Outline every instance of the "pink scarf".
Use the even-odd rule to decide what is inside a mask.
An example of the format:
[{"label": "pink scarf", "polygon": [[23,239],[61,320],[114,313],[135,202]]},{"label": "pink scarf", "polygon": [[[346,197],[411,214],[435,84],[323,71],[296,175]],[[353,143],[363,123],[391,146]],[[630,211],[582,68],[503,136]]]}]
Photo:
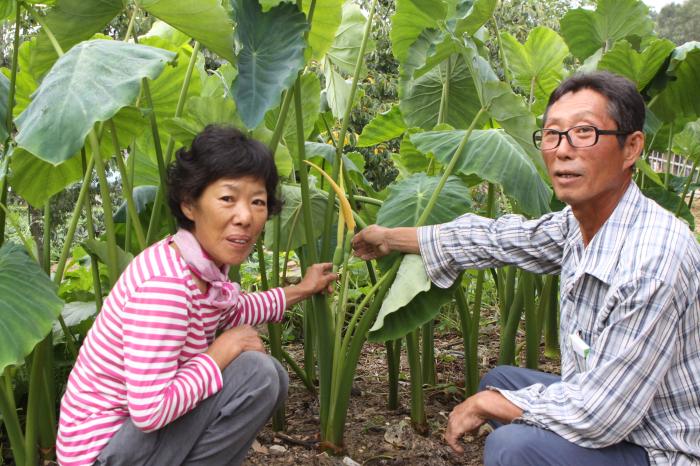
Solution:
[{"label": "pink scarf", "polygon": [[177,246],[183,259],[189,266],[191,271],[204,281],[210,284],[207,297],[204,299],[204,303],[219,309],[227,309],[233,306],[237,303],[240,292],[240,285],[229,281],[228,278],[229,265],[224,265],[223,270],[219,268],[203,249],[194,235],[190,232],[184,229],[179,229],[176,234],[171,237]]}]

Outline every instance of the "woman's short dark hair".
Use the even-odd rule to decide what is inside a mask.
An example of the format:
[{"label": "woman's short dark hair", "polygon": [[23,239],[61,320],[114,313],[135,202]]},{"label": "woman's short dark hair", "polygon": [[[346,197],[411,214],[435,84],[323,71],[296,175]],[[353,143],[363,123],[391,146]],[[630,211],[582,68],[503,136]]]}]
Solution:
[{"label": "woman's short dark hair", "polygon": [[[626,78],[607,71],[598,71],[594,72],[576,74],[564,80],[550,96],[544,116],[545,123],[549,108],[564,95],[571,92],[576,92],[583,89],[589,89],[597,92],[608,99],[608,114],[616,123],[618,130],[631,133],[637,131],[643,131],[645,118],[645,106],[644,101],[635,84]],[[617,136],[620,147],[624,146],[626,136]]]},{"label": "woman's short dark hair", "polygon": [[175,160],[169,165],[167,173],[167,189],[169,206],[177,221],[179,227],[191,230],[195,224],[183,214],[181,207],[182,202],[195,202],[210,184],[222,178],[239,178],[249,176],[260,179],[266,186],[268,215],[273,215],[279,212],[281,208],[280,200],[275,196],[278,183],[278,175],[272,153],[264,144],[247,136],[236,128],[210,125],[195,136],[189,151],[183,147],[176,154]]}]

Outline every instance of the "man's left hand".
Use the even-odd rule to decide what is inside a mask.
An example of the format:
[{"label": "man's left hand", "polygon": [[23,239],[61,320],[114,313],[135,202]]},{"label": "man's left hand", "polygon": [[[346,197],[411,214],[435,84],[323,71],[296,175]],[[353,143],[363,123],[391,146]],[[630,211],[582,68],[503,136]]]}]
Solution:
[{"label": "man's left hand", "polygon": [[455,452],[461,454],[464,450],[460,443],[461,437],[465,434],[476,430],[489,419],[496,420],[503,423],[508,423],[522,415],[523,411],[498,392],[490,390],[484,390],[474,395],[455,407],[449,416],[446,432],[444,437],[446,441]]},{"label": "man's left hand", "polygon": [[477,414],[476,399],[483,391],[469,398],[455,407],[450,414],[448,419],[448,423],[444,438],[454,452],[461,454],[464,450],[460,443],[461,437],[466,433],[474,431],[487,421]]}]

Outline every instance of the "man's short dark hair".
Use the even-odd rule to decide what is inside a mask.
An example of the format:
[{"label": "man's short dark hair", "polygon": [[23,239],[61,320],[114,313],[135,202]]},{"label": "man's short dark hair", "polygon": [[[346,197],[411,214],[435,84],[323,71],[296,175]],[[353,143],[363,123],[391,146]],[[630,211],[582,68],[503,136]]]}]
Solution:
[{"label": "man's short dark hair", "polygon": [[168,203],[172,213],[175,217],[179,227],[190,230],[194,227],[194,223],[184,215],[181,209],[182,202],[196,202],[209,184],[223,178],[230,178],[234,179],[249,176],[260,179],[266,186],[268,215],[277,214],[281,208],[280,200],[275,196],[278,182],[278,175],[272,153],[264,144],[247,136],[237,129],[223,126],[209,125],[195,137],[189,150],[183,147],[177,152],[175,160],[168,166],[167,181]]},{"label": "man's short dark hair", "polygon": [[[550,96],[544,115],[544,123],[546,121],[549,108],[564,95],[571,92],[576,92],[583,89],[590,89],[606,97],[608,101],[608,112],[611,118],[616,122],[617,130],[631,133],[637,131],[643,131],[645,118],[645,106],[644,101],[635,84],[627,78],[605,71],[576,74],[564,80],[560,84]],[[626,136],[617,136],[620,147],[624,146]]]}]

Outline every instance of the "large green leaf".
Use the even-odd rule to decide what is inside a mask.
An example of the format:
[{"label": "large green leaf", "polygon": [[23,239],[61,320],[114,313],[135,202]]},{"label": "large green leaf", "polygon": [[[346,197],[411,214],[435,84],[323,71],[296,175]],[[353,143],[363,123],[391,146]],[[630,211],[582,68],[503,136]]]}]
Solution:
[{"label": "large green leaf", "polygon": [[[142,213],[146,211],[148,206],[154,202],[158,188],[155,186],[142,185],[134,188],[132,194],[133,199],[137,213],[141,216]],[[124,201],[119,207],[113,216],[115,223],[126,223],[127,218],[128,208],[126,201]]]},{"label": "large green leaf", "polygon": [[[290,152],[284,144],[278,144],[275,153],[275,163],[278,173],[281,178],[289,177],[293,170],[294,164]],[[253,130],[252,137],[262,142],[269,148],[272,140],[273,132],[265,127],[264,124]]]},{"label": "large green leaf", "polygon": [[68,186],[82,178],[83,174],[81,157],[74,157],[56,166],[43,160],[20,148],[15,148],[10,161],[10,172],[9,181],[14,191],[35,208],[43,207],[49,197],[62,191]]},{"label": "large green leaf", "polygon": [[7,125],[7,121],[8,105],[10,81],[4,74],[0,73],[0,141],[4,144],[7,137],[9,133]]},{"label": "large green leaf", "polygon": [[352,86],[350,80],[345,80],[341,74],[335,70],[335,68],[327,62],[325,69],[326,88],[325,93],[327,103],[335,119],[341,119],[343,118],[348,105],[350,105],[350,94]]},{"label": "large green leaf", "polygon": [[542,176],[547,176],[547,171],[541,155],[532,142],[532,134],[537,128],[535,117],[526,107],[521,97],[515,94],[509,85],[500,81],[488,62],[478,54],[477,47],[472,41],[468,41],[463,50],[464,55],[474,80],[481,105],[496,122],[512,137],[518,142],[533,162]]},{"label": "large green leaf", "polygon": [[206,47],[232,63],[235,59],[233,44],[233,28],[229,17],[220,0],[140,0],[139,5],[151,14],[202,43]]},{"label": "large green leaf", "polygon": [[[106,264],[108,260],[108,246],[106,242],[95,239],[89,239],[82,243],[82,247],[89,253],[96,255],[101,262]],[[133,259],[133,255],[130,253],[125,251],[117,245],[116,247],[117,251],[117,263],[119,274],[123,272]]]},{"label": "large green leaf", "polygon": [[641,0],[599,0],[595,11],[582,8],[575,9],[568,11],[561,21],[561,32],[572,54],[581,60],[585,59],[601,48],[608,49],[611,44],[618,40],[632,36],[643,37],[652,34],[654,23],[649,16],[649,9]]},{"label": "large green leaf", "polygon": [[[34,76],[30,73],[29,58],[36,44],[36,38],[22,43],[19,49],[18,60],[18,72],[16,77],[15,86],[13,117],[15,118],[28,106],[31,101],[31,97],[37,89],[38,85]],[[11,74],[10,70],[6,68],[0,68],[0,73],[4,75],[8,79]]]},{"label": "large green leaf", "polygon": [[[336,32],[341,22],[343,6],[343,0],[316,0],[313,15],[311,26],[308,37],[308,43],[312,50],[312,57],[317,60],[320,61],[333,43]],[[303,10],[308,15],[312,0],[303,0]]]},{"label": "large green leaf", "polygon": [[[186,43],[178,48],[172,48],[177,53],[174,65],[166,67],[163,71],[154,81],[149,83],[154,112],[159,119],[173,117],[175,113],[181,90],[187,71],[187,66],[193,51],[192,47]],[[187,92],[187,100],[200,95],[202,87],[199,70],[195,67]],[[162,47],[163,40],[158,37],[144,38],[140,44],[158,47]],[[142,100],[140,106],[145,109],[147,108],[146,102]]]},{"label": "large green leaf", "polygon": [[283,3],[295,3],[295,0],[258,0],[262,8],[262,11],[265,12],[269,11],[270,9],[279,5]]},{"label": "large green leaf", "polygon": [[[342,11],[342,20],[334,38],[332,45],[327,52],[327,56],[339,69],[348,74],[353,74],[360,50],[362,40],[367,19],[358,5],[347,1],[343,6]],[[366,53],[372,52],[375,45],[373,40],[368,40],[366,47]]]},{"label": "large green leaf", "polygon": [[673,152],[684,156],[695,161],[700,161],[700,119],[685,125],[684,129],[678,134],[674,138]]},{"label": "large green leaf", "polygon": [[156,78],[173,56],[171,52],[144,46],[104,40],[97,40],[82,43],[74,47],[58,61],[42,82],[32,102],[16,120],[19,131],[16,140],[19,145],[43,160],[55,164],[68,159],[82,147],[86,136],[96,122],[109,119],[123,107],[133,102],[139,92],[141,79],[145,77]]},{"label": "large green leaf", "polygon": [[375,322],[369,332],[375,332],[383,327],[385,318],[390,314],[400,309],[405,306],[418,294],[430,289],[431,283],[424,266],[423,261],[420,255],[408,254],[403,257],[395,279],[391,287],[387,293],[383,301]]},{"label": "large green leaf", "polygon": [[444,62],[419,78],[411,80],[402,78],[399,86],[400,108],[402,114],[407,125],[431,130],[438,122],[443,88],[443,81],[449,80],[448,108],[444,122],[456,128],[467,128],[479,110],[480,106],[475,86],[461,55],[455,55],[450,58],[451,64]]},{"label": "large green leaf", "polygon": [[[304,134],[302,136],[305,141],[308,138],[313,130],[320,110],[320,98],[321,88],[320,81],[315,73],[307,72],[301,76],[301,89],[302,103],[301,108]],[[283,134],[284,141],[286,146],[290,151],[295,160],[298,150],[297,146],[296,111],[296,103],[293,101],[289,108],[285,122]],[[279,107],[267,113],[265,117],[265,124],[269,129],[274,130],[279,114]]]},{"label": "large green leaf", "polygon": [[675,121],[679,116],[692,117],[700,116],[700,77],[700,42],[694,41],[679,46],[672,53],[670,63],[666,71],[668,82],[663,90],[653,101],[651,108],[659,118],[667,122]]},{"label": "large green leaf", "polygon": [[568,54],[568,49],[562,38],[554,30],[541,26],[533,29],[524,44],[520,44],[515,37],[506,32],[502,33],[502,44],[509,68],[513,75],[516,84],[521,87],[535,104],[536,112],[539,113],[543,111],[551,92],[555,89],[562,78],[564,70],[563,63]]},{"label": "large green leaf", "polygon": [[296,78],[298,71],[303,67],[305,43],[303,35],[307,28],[305,16],[292,5],[284,4],[263,13],[257,0],[238,0],[233,3],[237,22],[236,34],[241,47],[238,65],[239,74],[233,85],[233,92],[241,118],[249,128],[255,128],[263,119],[265,112],[279,103],[281,92],[290,87]]},{"label": "large green leaf", "polygon": [[[280,239],[281,243],[279,246],[280,250],[294,250],[306,243],[306,236],[302,210],[302,200],[300,187],[296,185],[282,185],[282,192],[283,206],[280,214],[281,230]],[[312,189],[310,193],[312,218],[319,219],[323,218],[325,214],[326,196],[322,193],[316,190]],[[265,246],[269,249],[274,249],[274,229],[270,219],[265,227]],[[323,231],[323,222],[313,221],[313,237],[316,238],[320,237]]]},{"label": "large green leaf", "polygon": [[497,4],[497,0],[463,0],[458,2],[459,4],[456,10],[455,33],[459,35],[466,34],[470,36],[474,35],[492,16]]},{"label": "large green leaf", "polygon": [[24,358],[31,352],[35,345],[43,339],[51,329],[52,322],[57,318],[63,308],[63,301],[56,295],[56,287],[50,279],[42,270],[36,261],[32,260],[24,249],[10,242],[6,242],[0,249],[0,313],[2,320],[0,327],[0,371],[4,370],[8,365],[21,364]]},{"label": "large green leaf", "polygon": [[413,174],[423,172],[427,172],[429,167],[432,167],[434,173],[439,172],[439,163],[432,154],[424,154],[417,150],[415,146],[410,140],[410,136],[421,131],[415,128],[411,128],[405,133],[401,141],[399,154],[394,154],[392,158],[395,164],[400,171],[403,178],[407,178]]},{"label": "large green leaf", "polygon": [[377,115],[364,127],[357,145],[359,147],[367,147],[393,139],[402,135],[407,129],[398,106],[394,105],[389,111]]},{"label": "large green leaf", "polygon": [[408,56],[410,47],[426,28],[438,29],[440,22],[445,19],[447,11],[447,4],[442,0],[396,0],[396,11],[392,18],[392,26],[390,34],[392,49],[394,55],[400,63],[404,63]]},{"label": "large green leaf", "polygon": [[[124,0],[58,0],[55,7],[49,12],[44,21],[54,35],[64,52],[80,42],[91,38],[94,34],[103,30],[112,19],[124,9]],[[33,75],[40,78],[56,61],[58,57],[46,33],[42,27],[37,37],[36,47],[31,55],[29,64]]]},{"label": "large green leaf", "polygon": [[637,52],[628,41],[624,40],[617,41],[611,50],[604,54],[598,64],[598,68],[607,70],[626,77],[636,83],[637,89],[641,91],[652,80],[659,70],[661,66],[667,59],[675,47],[673,43],[666,39],[653,39],[641,53]]},{"label": "large green leaf", "polygon": [[[463,149],[455,166],[456,170],[466,175],[475,174],[487,181],[501,185],[506,193],[516,201],[521,211],[532,216],[539,216],[549,211],[549,204],[551,197],[551,191],[524,150],[515,140],[502,130],[474,130]],[[417,149],[424,153],[433,153],[444,165],[451,160],[464,136],[466,131],[440,131],[415,134],[411,138]]]},{"label": "large green leaf", "polygon": [[666,209],[674,215],[680,203],[681,207],[679,217],[687,222],[691,230],[695,230],[695,220],[686,203],[681,201],[680,196],[662,187],[656,186],[652,186],[643,188],[642,192],[645,196],[650,198]]},{"label": "large green leaf", "polygon": [[[368,341],[381,342],[400,338],[424,324],[434,319],[438,314],[443,304],[448,302],[452,299],[456,286],[459,286],[459,279],[449,289],[442,289],[430,284],[421,259],[408,259],[413,256],[405,256],[403,260],[396,278],[385,298],[376,321],[368,336]],[[408,294],[412,299],[406,304],[402,304],[407,301],[402,295]],[[412,292],[419,291],[416,295]],[[424,290],[427,284],[428,289]]]},{"label": "large green leaf", "polygon": [[[440,177],[432,177],[419,173],[390,186],[388,195],[378,213],[377,223],[387,227],[408,226],[415,226],[426,207],[429,200],[438,185]],[[467,211],[471,205],[471,198],[469,190],[457,177],[452,176],[448,179],[440,193],[438,199],[425,224],[438,224],[451,220]]]}]

